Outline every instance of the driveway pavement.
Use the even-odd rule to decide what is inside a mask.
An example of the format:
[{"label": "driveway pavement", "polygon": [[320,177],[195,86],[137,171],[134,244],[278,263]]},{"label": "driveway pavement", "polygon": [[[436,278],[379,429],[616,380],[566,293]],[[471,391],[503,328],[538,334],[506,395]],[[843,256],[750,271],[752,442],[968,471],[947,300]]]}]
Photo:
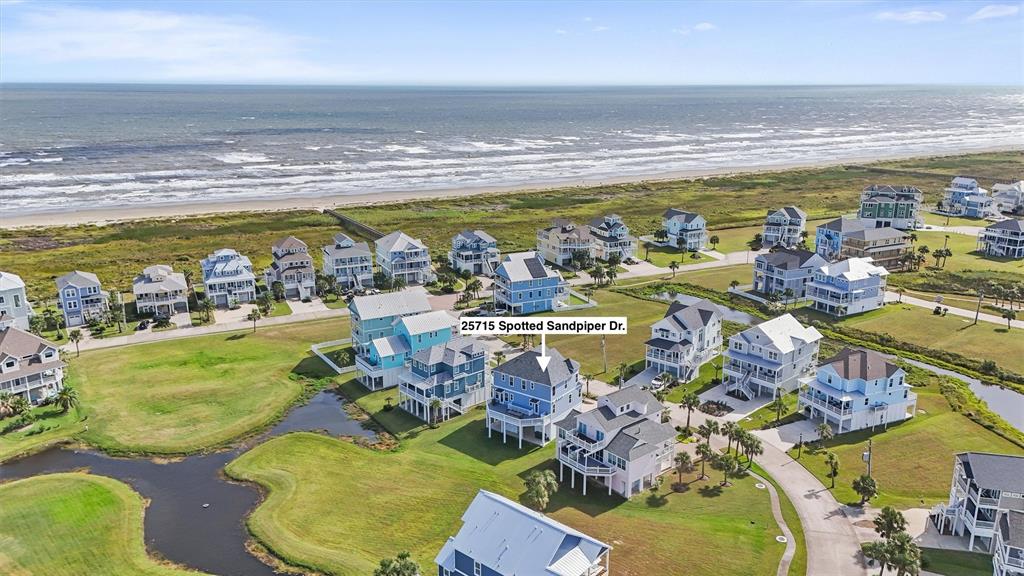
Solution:
[{"label": "driveway pavement", "polygon": [[291,309],[293,314],[299,314],[321,312],[328,310],[327,308],[320,298],[314,298],[309,302],[304,302],[300,300],[288,300],[288,304]]},{"label": "driveway pavement", "polygon": [[753,400],[747,401],[742,400],[726,395],[724,386],[718,385],[703,393],[699,397],[702,402],[713,401],[727,404],[734,409],[720,418],[723,421],[739,422],[758,409],[770,403],[773,399],[769,396],[755,397]]},{"label": "driveway pavement", "polygon": [[802,420],[778,427],[765,430],[759,430],[753,431],[753,434],[761,438],[764,442],[768,443],[785,452],[792,448],[801,438],[801,434],[804,442],[808,442],[818,439],[818,433],[816,429],[819,423],[818,421],[806,420]]}]

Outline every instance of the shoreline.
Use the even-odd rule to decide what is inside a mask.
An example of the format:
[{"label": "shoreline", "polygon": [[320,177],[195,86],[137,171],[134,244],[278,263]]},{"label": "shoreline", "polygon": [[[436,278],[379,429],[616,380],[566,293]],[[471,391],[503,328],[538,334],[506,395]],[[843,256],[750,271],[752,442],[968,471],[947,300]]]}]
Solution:
[{"label": "shoreline", "polygon": [[1017,148],[994,147],[928,154],[907,154],[877,155],[844,158],[840,160],[805,163],[800,162],[731,168],[711,168],[704,170],[690,170],[641,175],[577,178],[520,184],[412,190],[383,190],[370,194],[361,194],[230,201],[188,202],[65,211],[50,211],[0,217],[0,229],[15,229],[88,225],[105,225],[149,219],[209,216],[232,213],[273,212],[300,210],[315,210],[419,201],[439,200],[513,193],[532,193],[566,189],[579,189],[607,185],[633,184],[780,172],[799,169],[820,169],[853,164],[987,153],[1017,151]]}]

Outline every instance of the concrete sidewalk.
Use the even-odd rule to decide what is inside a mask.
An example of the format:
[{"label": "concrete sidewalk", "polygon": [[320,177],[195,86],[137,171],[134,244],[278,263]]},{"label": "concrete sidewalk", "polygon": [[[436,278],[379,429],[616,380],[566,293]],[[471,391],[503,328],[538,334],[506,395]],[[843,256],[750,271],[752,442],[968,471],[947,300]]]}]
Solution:
[{"label": "concrete sidewalk", "polygon": [[[190,327],[158,332],[149,331],[137,333],[133,332],[101,339],[84,339],[79,344],[79,349],[83,351],[169,340],[205,335],[252,329],[252,321],[242,320],[195,327]],[[343,317],[348,315],[348,309],[327,309],[322,311],[293,314],[285,316],[263,318],[257,322],[257,328],[301,322]],[[69,342],[61,348],[73,353],[76,349],[74,344]]]},{"label": "concrete sidewalk", "polygon": [[[916,306],[932,310],[937,306],[941,306],[948,309],[948,315],[952,315],[969,319],[973,321],[975,317],[975,311],[957,307],[949,306],[945,303],[941,304],[931,301],[904,294],[902,297],[902,304]],[[993,314],[982,312],[978,315],[978,321],[983,322],[1006,325],[1006,320]],[[900,295],[895,292],[887,291],[885,294],[885,303],[896,303],[900,301]],[[1018,319],[1010,322],[1010,326],[1016,328],[1024,329],[1024,320]]]}]

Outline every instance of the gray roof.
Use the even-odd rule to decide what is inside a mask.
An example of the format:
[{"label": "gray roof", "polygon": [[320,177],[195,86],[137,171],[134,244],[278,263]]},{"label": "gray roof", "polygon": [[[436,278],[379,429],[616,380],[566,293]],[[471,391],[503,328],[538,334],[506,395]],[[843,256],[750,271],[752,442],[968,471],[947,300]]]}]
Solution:
[{"label": "gray roof", "polygon": [[855,230],[846,234],[845,237],[858,239],[866,241],[875,241],[890,238],[903,240],[909,237],[907,233],[892,227],[870,228],[865,228],[859,230]]},{"label": "gray roof", "polygon": [[542,229],[550,234],[553,234],[561,238],[576,238],[582,240],[586,240],[592,237],[591,231],[585,227],[579,227],[574,223],[565,219],[558,218],[554,220],[552,226]]},{"label": "gray roof", "polygon": [[359,296],[352,299],[349,306],[362,320],[376,319],[392,316],[402,316],[427,312],[431,310],[429,302],[423,291],[414,289],[375,295]]},{"label": "gray roof", "polygon": [[607,215],[609,216],[598,217],[591,219],[589,223],[591,227],[609,231],[626,226],[619,218],[618,215]]},{"label": "gray roof", "polygon": [[140,294],[146,294],[156,292],[169,292],[179,290],[183,291],[187,289],[187,283],[183,273],[175,273],[171,266],[163,265],[153,265],[144,269],[142,274],[136,277],[133,281],[133,293]]},{"label": "gray roof", "polygon": [[1005,230],[1013,232],[1024,232],[1024,220],[1014,219],[1008,219],[993,224],[987,227],[987,229],[996,230]]},{"label": "gray roof", "polygon": [[[922,197],[922,193],[918,188],[911,186],[903,186],[897,187],[890,185],[876,185],[872,184],[864,188],[862,192],[862,196],[865,200],[872,199],[876,197],[888,197],[897,198],[903,200],[913,199],[919,201]],[[914,198],[907,198],[909,196]]]},{"label": "gray roof", "polygon": [[1001,533],[1003,541],[1010,546],[1018,548],[1024,548],[1024,512],[1017,510],[1009,510],[1001,513],[999,521],[999,529]]},{"label": "gray roof", "polygon": [[676,301],[671,303],[664,317],[681,329],[694,331],[709,324],[716,318],[721,319],[722,315],[721,309],[714,303],[706,299],[702,299],[689,305]]},{"label": "gray roof", "polygon": [[490,243],[497,242],[495,238],[489,234],[481,230],[463,230],[456,235],[470,242],[482,241],[485,242]]},{"label": "gray roof", "polygon": [[13,273],[0,271],[0,290],[6,290],[18,288],[24,288],[25,286],[24,282],[21,277]]},{"label": "gray roof", "polygon": [[434,562],[449,570],[454,568],[454,552],[458,551],[494,571],[501,574],[516,576],[579,576],[611,549],[608,545],[572,528],[497,494],[480,490],[462,516],[463,525],[456,536],[449,539],[438,554]]},{"label": "gray roof", "polygon": [[352,246],[344,245],[351,241],[350,237],[347,242],[337,237],[342,235],[335,235],[335,244],[324,246],[322,249],[324,254],[332,258],[345,258],[370,257],[371,253],[369,245],[365,242],[352,243]]},{"label": "gray roof", "polygon": [[660,406],[660,403],[654,395],[649,391],[639,386],[627,386],[604,396],[603,398],[617,407],[629,404],[636,405],[645,405],[649,407],[652,405],[656,405]]},{"label": "gray roof", "polygon": [[899,366],[889,361],[882,355],[874,351],[848,348],[843,348],[838,354],[821,362],[820,366],[832,365],[841,378],[848,380],[852,379],[873,380],[887,378],[893,375],[900,370]]},{"label": "gray roof", "polygon": [[980,488],[993,489],[1003,492],[1024,493],[1024,456],[1017,456],[977,452],[957,453],[957,457],[963,465],[967,476],[975,481]]},{"label": "gray roof", "polygon": [[631,461],[657,450],[664,442],[674,439],[677,433],[670,423],[655,422],[645,419],[641,421],[623,428],[609,443],[605,450],[621,458]]},{"label": "gray roof", "polygon": [[858,219],[840,217],[819,226],[826,229],[846,233],[862,230],[865,228],[864,224]]},{"label": "gray roof", "polygon": [[554,277],[560,277],[559,273],[545,266],[542,259],[534,252],[524,252],[508,254],[498,266],[498,271],[504,271],[504,275],[511,281],[516,282],[537,279],[544,279]]},{"label": "gray roof", "polygon": [[43,361],[39,355],[48,348],[56,350],[56,345],[44,339],[14,327],[10,326],[0,330],[0,359],[11,357],[16,358],[21,362],[18,371],[6,374],[0,374],[0,381],[29,376],[46,370],[64,366],[57,353],[50,361]]},{"label": "gray roof", "polygon": [[682,342],[674,342],[674,341],[662,338],[653,338],[646,341],[645,345],[655,348],[668,351],[685,351],[685,349],[693,344],[689,341],[684,339]]},{"label": "gray roof", "polygon": [[274,251],[287,250],[300,250],[305,251],[307,248],[307,244],[301,240],[293,236],[288,236],[273,243],[272,248]]},{"label": "gray roof", "polygon": [[58,289],[62,289],[67,286],[83,287],[84,286],[100,285],[100,281],[96,275],[92,273],[75,270],[75,271],[68,273],[57,278],[56,282]]},{"label": "gray roof", "polygon": [[786,206],[782,208],[777,210],[768,210],[766,215],[770,216],[778,212],[783,212],[788,218],[797,219],[806,219],[806,213],[797,207],[795,206]]},{"label": "gray roof", "polygon": [[441,330],[454,327],[457,323],[457,319],[445,310],[438,310],[405,316],[400,321],[406,328],[410,335],[414,335]]},{"label": "gray roof", "polygon": [[403,251],[411,249],[416,249],[427,250],[426,246],[420,241],[411,237],[400,231],[395,231],[374,241],[378,251],[388,252],[397,251]]},{"label": "gray roof", "polygon": [[474,356],[487,350],[476,338],[463,336],[454,338],[446,343],[433,346],[415,353],[412,358],[427,365],[432,365],[442,362],[447,365],[452,366],[466,362]]},{"label": "gray roof", "polygon": [[817,267],[828,263],[823,259],[818,263],[810,262],[817,254],[808,250],[787,248],[777,248],[766,254],[757,255],[756,259],[766,262],[776,268],[784,270],[796,270],[808,266]]},{"label": "gray roof", "polygon": [[685,223],[689,223],[698,217],[699,215],[695,213],[679,210],[674,208],[670,208],[664,212],[662,218],[668,220],[679,219]]},{"label": "gray roof", "polygon": [[559,384],[569,379],[573,374],[578,372],[580,364],[574,360],[565,358],[557,349],[548,347],[547,354],[551,359],[546,370],[542,371],[537,359],[540,355],[539,349],[529,350],[513,358],[494,368],[492,371],[550,386]]}]

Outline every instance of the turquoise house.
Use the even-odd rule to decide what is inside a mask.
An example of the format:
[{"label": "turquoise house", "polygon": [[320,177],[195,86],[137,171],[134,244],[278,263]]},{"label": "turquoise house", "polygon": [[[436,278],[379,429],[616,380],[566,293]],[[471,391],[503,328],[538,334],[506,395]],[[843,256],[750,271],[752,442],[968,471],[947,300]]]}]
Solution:
[{"label": "turquoise house", "polygon": [[456,319],[445,311],[441,310],[402,317],[396,322],[392,334],[374,339],[367,345],[365,354],[356,356],[356,366],[361,375],[360,381],[370,390],[378,390],[397,386],[399,382],[399,375],[405,367],[406,361],[415,354],[436,345],[448,342],[453,336]]}]

